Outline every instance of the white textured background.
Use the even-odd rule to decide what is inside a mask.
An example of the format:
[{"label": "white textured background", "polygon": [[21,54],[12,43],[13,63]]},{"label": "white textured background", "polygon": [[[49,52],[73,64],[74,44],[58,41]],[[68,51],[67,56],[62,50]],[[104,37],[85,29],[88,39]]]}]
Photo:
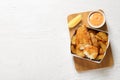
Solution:
[{"label": "white textured background", "polygon": [[[118,0],[0,0],[0,80],[120,80],[119,73],[120,75],[120,51],[119,47],[120,35],[120,1]],[[109,68],[88,71],[80,73],[77,73],[74,67],[71,55],[70,56],[69,43],[69,35],[67,25],[67,15],[78,12],[90,10],[95,10],[98,9],[103,9],[105,12],[107,20],[109,27],[110,39],[111,41],[114,60],[114,66]]]}]

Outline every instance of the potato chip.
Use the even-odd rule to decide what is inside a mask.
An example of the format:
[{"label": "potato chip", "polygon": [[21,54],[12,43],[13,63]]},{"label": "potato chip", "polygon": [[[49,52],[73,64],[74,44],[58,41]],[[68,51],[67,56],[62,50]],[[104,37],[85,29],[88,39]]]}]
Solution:
[{"label": "potato chip", "polygon": [[71,45],[71,52],[75,54],[76,53],[76,49],[75,49],[74,45]]},{"label": "potato chip", "polygon": [[97,35],[98,36],[100,37],[102,41],[108,41],[108,37],[106,33],[102,32],[98,32]]},{"label": "potato chip", "polygon": [[102,49],[104,53],[106,50],[106,46],[107,48],[106,44],[101,41],[99,41],[100,46]]},{"label": "potato chip", "polygon": [[98,55],[96,59],[97,60],[102,60],[104,57],[104,55]]},{"label": "potato chip", "polygon": [[76,42],[76,36],[73,36],[71,42],[74,46]]}]

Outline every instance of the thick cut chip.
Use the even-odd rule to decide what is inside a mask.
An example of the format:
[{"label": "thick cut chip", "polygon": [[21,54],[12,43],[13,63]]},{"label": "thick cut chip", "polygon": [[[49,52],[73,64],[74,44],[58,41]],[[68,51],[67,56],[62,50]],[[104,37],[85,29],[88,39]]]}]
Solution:
[{"label": "thick cut chip", "polygon": [[99,49],[99,54],[104,54],[104,52],[102,48]]},{"label": "thick cut chip", "polygon": [[83,54],[83,50],[81,50],[77,49],[76,52],[76,54],[82,58],[86,57],[85,56],[85,54]]},{"label": "thick cut chip", "polygon": [[84,56],[85,58],[85,54],[83,54],[83,50],[80,50],[80,44],[76,46],[76,54],[79,56],[83,58]]},{"label": "thick cut chip", "polygon": [[108,41],[108,35],[106,33],[102,32],[98,32],[97,35],[98,38],[99,36],[98,40],[99,39],[103,41]]},{"label": "thick cut chip", "polygon": [[96,59],[97,60],[102,60],[104,57],[103,53],[102,55],[98,55]]},{"label": "thick cut chip", "polygon": [[106,51],[106,47],[107,47],[105,43],[101,41],[99,41],[99,44],[103,51],[104,53]]},{"label": "thick cut chip", "polygon": [[92,45],[98,47],[98,43],[97,39],[94,34],[95,33],[90,33],[91,41],[92,41]]},{"label": "thick cut chip", "polygon": [[75,49],[74,45],[71,45],[71,52],[75,54],[76,53],[76,49]]},{"label": "thick cut chip", "polygon": [[71,42],[74,46],[76,44],[75,39],[76,41],[76,37],[75,34],[72,38]]}]

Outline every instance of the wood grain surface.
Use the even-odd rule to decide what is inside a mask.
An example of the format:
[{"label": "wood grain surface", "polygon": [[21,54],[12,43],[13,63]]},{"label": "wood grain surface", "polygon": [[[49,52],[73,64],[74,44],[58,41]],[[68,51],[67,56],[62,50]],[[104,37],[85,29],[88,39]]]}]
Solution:
[{"label": "wood grain surface", "polygon": [[[77,57],[73,56],[73,58],[76,70],[79,72],[89,70],[102,68],[112,66],[114,63],[112,53],[111,45],[110,44],[107,50],[107,52],[102,62],[101,63],[97,63],[86,60],[81,59]],[[83,12],[69,15],[68,18],[68,22],[72,19],[79,14],[83,15],[82,16],[82,20],[75,28],[69,29],[70,35],[70,39],[72,37],[76,29],[82,24],[83,24],[89,27],[88,23],[87,22],[87,17],[90,11],[86,12]],[[99,28],[99,29],[104,31],[108,31],[107,26],[106,22],[102,28]]]}]

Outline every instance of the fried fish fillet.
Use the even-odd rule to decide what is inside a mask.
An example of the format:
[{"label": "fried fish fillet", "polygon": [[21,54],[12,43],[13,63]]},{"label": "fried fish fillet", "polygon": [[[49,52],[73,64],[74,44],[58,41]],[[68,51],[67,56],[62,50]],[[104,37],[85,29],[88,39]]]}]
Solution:
[{"label": "fried fish fillet", "polygon": [[79,45],[79,49],[82,50],[87,46],[92,44],[91,43],[91,42],[89,33],[87,29],[83,24],[81,27],[79,27],[76,33],[76,45]]},{"label": "fried fish fillet", "polygon": [[97,57],[98,53],[98,48],[94,46],[91,45],[89,46],[84,49],[84,53],[87,57],[91,59],[95,59]]}]

